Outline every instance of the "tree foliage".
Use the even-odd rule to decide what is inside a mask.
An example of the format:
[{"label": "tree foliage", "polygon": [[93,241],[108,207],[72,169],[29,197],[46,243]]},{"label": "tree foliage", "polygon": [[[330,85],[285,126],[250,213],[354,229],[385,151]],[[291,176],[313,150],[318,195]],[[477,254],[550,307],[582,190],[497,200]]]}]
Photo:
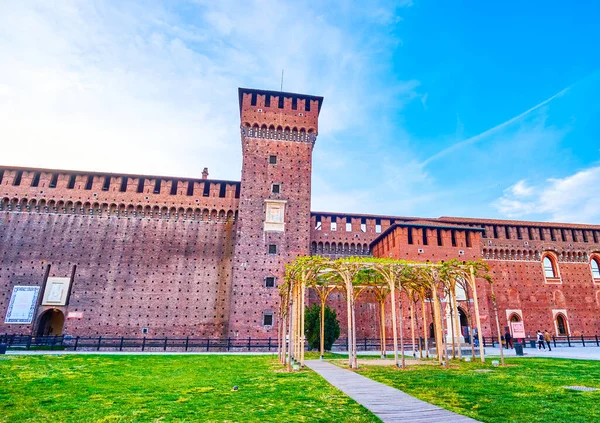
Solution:
[{"label": "tree foliage", "polygon": [[[314,304],[310,307],[306,307],[305,320],[305,333],[310,349],[320,349],[320,324],[321,308],[319,304]],[[332,345],[340,337],[340,327],[335,311],[326,306],[325,309],[325,321],[324,338],[325,350],[331,350]]]}]

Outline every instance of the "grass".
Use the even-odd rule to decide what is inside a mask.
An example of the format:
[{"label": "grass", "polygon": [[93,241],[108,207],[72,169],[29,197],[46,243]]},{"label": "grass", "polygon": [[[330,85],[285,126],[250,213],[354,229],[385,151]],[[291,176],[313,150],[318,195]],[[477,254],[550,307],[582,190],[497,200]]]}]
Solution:
[{"label": "grass", "polygon": [[[362,366],[359,372],[368,377],[401,390],[425,401],[484,422],[587,422],[600,421],[600,391],[586,392],[566,390],[562,386],[579,385],[600,388],[600,362],[579,360],[532,358],[506,359],[507,366],[502,368],[494,368],[488,362],[485,366],[480,363],[451,363],[451,368],[447,369],[439,366],[414,366],[405,371],[395,369],[391,367],[371,366]],[[475,372],[479,369],[492,369],[489,373]]]},{"label": "grass", "polygon": [[[0,359],[0,422],[195,422],[312,421],[379,422],[374,415],[310,371],[284,373],[274,356],[176,355],[39,355],[34,356],[5,356]],[[240,388],[236,391],[231,390],[235,384]]]}]

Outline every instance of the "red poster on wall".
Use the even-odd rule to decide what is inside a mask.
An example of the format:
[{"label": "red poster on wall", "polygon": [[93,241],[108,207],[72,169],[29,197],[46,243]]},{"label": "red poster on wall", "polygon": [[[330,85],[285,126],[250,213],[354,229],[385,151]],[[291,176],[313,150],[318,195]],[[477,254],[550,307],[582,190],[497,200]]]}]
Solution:
[{"label": "red poster on wall", "polygon": [[522,322],[510,322],[512,333],[513,338],[525,338],[526,336],[524,328],[524,323]]}]

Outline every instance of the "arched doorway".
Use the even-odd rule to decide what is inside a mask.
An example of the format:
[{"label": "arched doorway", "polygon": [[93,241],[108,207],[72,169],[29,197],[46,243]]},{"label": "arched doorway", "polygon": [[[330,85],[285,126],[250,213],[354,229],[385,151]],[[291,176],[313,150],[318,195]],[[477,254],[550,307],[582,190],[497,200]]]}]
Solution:
[{"label": "arched doorway", "polygon": [[63,331],[64,322],[65,318],[63,313],[57,309],[51,309],[46,311],[40,316],[37,333],[37,336],[43,336],[62,335]]},{"label": "arched doorway", "polygon": [[460,328],[460,332],[462,335],[466,343],[470,343],[470,331],[468,319],[467,315],[464,310],[460,307],[458,307],[459,320]]},{"label": "arched doorway", "polygon": [[556,317],[556,325],[557,331],[559,336],[568,336],[567,323],[565,316],[562,314],[558,314]]}]

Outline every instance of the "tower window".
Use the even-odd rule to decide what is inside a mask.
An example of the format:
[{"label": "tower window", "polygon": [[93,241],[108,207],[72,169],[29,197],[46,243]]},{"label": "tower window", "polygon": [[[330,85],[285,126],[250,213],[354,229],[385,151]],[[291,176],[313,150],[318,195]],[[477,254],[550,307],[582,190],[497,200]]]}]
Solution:
[{"label": "tower window", "polygon": [[376,219],[375,231],[376,233],[380,233],[382,232],[381,219]]},{"label": "tower window", "polygon": [[543,228],[539,228],[539,232],[540,240],[545,240],[544,232]]},{"label": "tower window", "polygon": [[600,261],[597,257],[593,257],[591,261],[591,265],[592,275],[594,279],[600,279]]},{"label": "tower window", "polygon": [[521,227],[516,227],[517,233],[517,239],[521,240],[523,239],[522,234],[522,232]]},{"label": "tower window", "polygon": [[592,231],[592,232],[594,243],[598,243],[598,232],[596,231]]},{"label": "tower window", "polygon": [[352,225],[351,220],[349,217],[346,221],[346,232],[352,232]]},{"label": "tower window", "polygon": [[361,218],[361,230],[362,232],[366,232],[366,218]]},{"label": "tower window", "polygon": [[552,241],[556,241],[555,229],[554,228],[550,228],[550,232],[551,238]]},{"label": "tower window", "polygon": [[221,183],[220,186],[219,193],[219,197],[221,198],[225,198],[226,194],[226,189],[227,185],[225,183]]},{"label": "tower window", "polygon": [[280,192],[280,184],[272,184],[271,191],[275,194],[279,194]]},{"label": "tower window", "polygon": [[583,242],[587,243],[588,241],[587,231],[586,230],[582,230]]},{"label": "tower window", "polygon": [[273,313],[271,312],[265,312],[263,315],[263,325],[266,326],[273,326]]},{"label": "tower window", "polygon": [[443,246],[442,238],[442,234],[440,229],[437,229],[437,242],[438,246]]},{"label": "tower window", "polygon": [[423,245],[428,245],[427,230],[426,228],[422,228],[422,241]]},{"label": "tower window", "polygon": [[266,277],[265,278],[265,287],[268,288],[274,288],[275,286],[275,282],[276,278],[273,276],[268,276]]},{"label": "tower window", "polygon": [[194,182],[192,181],[188,181],[187,191],[186,195],[189,196],[193,196],[194,190]]},{"label": "tower window", "polygon": [[269,158],[269,164],[270,164],[274,165],[278,163],[278,156],[276,155],[270,155]]},{"label": "tower window", "polygon": [[104,180],[104,183],[102,189],[104,191],[108,191],[110,186],[110,179],[112,179],[108,176],[106,176]]},{"label": "tower window", "polygon": [[144,189],[145,180],[144,178],[140,178],[139,180],[137,189],[137,193],[143,193]]},{"label": "tower window", "polygon": [[471,233],[469,232],[465,232],[466,240],[466,246],[467,248],[471,248],[472,246],[471,237]]},{"label": "tower window", "polygon": [[208,197],[210,194],[210,183],[206,182],[204,182],[203,191],[203,195],[204,197]]},{"label": "tower window", "polygon": [[0,170],[0,183],[1,185],[4,175],[4,170],[2,170],[4,169]]},{"label": "tower window", "polygon": [[408,244],[413,244],[413,228],[408,226],[407,231]]},{"label": "tower window", "polygon": [[316,216],[315,230],[320,231],[322,229],[322,225],[321,216]]},{"label": "tower window", "polygon": [[456,238],[456,234],[455,230],[451,230],[451,238],[452,246],[455,247],[457,246]]},{"label": "tower window", "polygon": [[510,234],[510,230],[508,226],[505,226],[505,238],[508,239],[506,240],[511,239]]},{"label": "tower window", "polygon": [[498,233],[497,226],[494,225],[493,228],[493,236],[494,238],[498,238]]},{"label": "tower window", "polygon": [[86,184],[84,189],[87,190],[91,190],[93,185],[93,176],[91,175],[89,175],[87,179]]},{"label": "tower window", "polygon": [[34,177],[32,181],[31,187],[37,187],[39,184],[40,176],[40,172],[35,172]]},{"label": "tower window", "polygon": [[330,230],[333,231],[337,231],[337,223],[336,218],[337,217],[333,216],[331,218],[331,223]]},{"label": "tower window", "polygon": [[528,234],[529,240],[534,240],[533,229],[532,227],[528,227]]},{"label": "tower window", "polygon": [[273,255],[277,254],[277,245],[273,244],[269,244],[268,247],[268,254],[272,254]]},{"label": "tower window", "polygon": [[572,229],[574,230],[571,230],[572,234],[573,242],[578,242],[578,238],[577,235],[576,230]]},{"label": "tower window", "polygon": [[561,229],[561,237],[563,242],[566,242],[567,240],[566,233],[564,229]]},{"label": "tower window", "polygon": [[547,255],[543,257],[543,262],[544,274],[546,278],[557,278],[558,273],[556,267],[555,261],[548,255]]}]

